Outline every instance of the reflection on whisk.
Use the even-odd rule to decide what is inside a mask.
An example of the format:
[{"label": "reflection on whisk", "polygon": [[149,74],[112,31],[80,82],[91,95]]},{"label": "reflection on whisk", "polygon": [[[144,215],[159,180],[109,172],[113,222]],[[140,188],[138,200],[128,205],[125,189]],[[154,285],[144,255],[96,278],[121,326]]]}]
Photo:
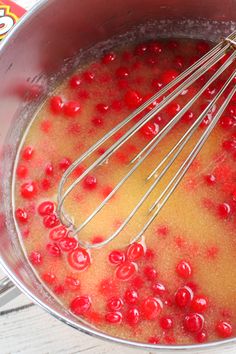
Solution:
[{"label": "reflection on whisk", "polygon": [[[147,221],[138,234],[130,242],[135,242],[142,236],[157,216],[177,187],[206,141],[229,103],[236,92],[236,86],[232,84],[236,76],[236,70],[234,67],[232,73],[226,81],[219,91],[190,127],[179,140],[164,157],[161,161],[147,177],[146,182],[153,180],[151,185],[127,217],[112,235],[102,242],[94,244],[80,240],[78,235],[104,207],[112,197],[124,184],[153,151],[162,140],[174,127],[188,110],[201,96],[210,85],[214,82],[235,62],[236,56],[236,31],[211,50],[164,88],[154,95],[106,134],[73,163],[63,175],[58,188],[58,204],[57,211],[58,215],[64,224],[73,228],[73,235],[77,235],[78,241],[82,247],[91,248],[98,248],[107,244],[117,237],[120,233],[128,224],[159,183],[167,173],[208,113],[212,110],[217,102],[219,107],[215,112],[213,119],[204,131],[189,154],[179,167],[156,200],[149,208],[148,217]],[[122,146],[148,122],[158,113],[161,111],[185,90],[194,83],[216,64],[221,64],[215,72],[209,79],[200,89],[168,123],[152,139],[133,159],[130,164],[130,168],[128,172],[118,183],[115,187],[96,209],[90,214],[88,218],[77,227],[73,223],[70,218],[64,211],[63,206],[66,199],[76,186],[93,170],[105,162]],[[136,123],[132,125],[122,137],[113,144],[98,158],[65,190],[66,183],[74,170],[84,161],[88,159],[98,148],[140,114],[143,114],[142,118]],[[146,108],[162,98],[159,104],[153,105],[151,110],[146,114]],[[231,54],[222,64],[222,59],[229,50]],[[222,103],[220,99],[226,93],[226,97]]]}]

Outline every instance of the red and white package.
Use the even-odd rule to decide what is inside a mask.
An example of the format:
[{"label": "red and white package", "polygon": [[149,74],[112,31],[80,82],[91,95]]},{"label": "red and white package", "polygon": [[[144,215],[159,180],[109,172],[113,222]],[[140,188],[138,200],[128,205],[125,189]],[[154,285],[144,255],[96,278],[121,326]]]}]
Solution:
[{"label": "red and white package", "polygon": [[0,39],[1,41],[12,28],[19,19],[26,11],[26,10],[21,7],[13,2],[14,1],[6,0],[0,0]]}]

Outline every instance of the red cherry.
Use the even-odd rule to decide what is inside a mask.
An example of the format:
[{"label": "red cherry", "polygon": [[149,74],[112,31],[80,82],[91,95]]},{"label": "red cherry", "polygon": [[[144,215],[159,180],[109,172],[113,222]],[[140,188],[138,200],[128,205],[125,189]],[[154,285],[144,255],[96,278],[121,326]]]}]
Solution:
[{"label": "red cherry", "polygon": [[134,263],[127,261],[126,261],[117,267],[116,272],[116,277],[120,280],[126,281],[130,279],[134,274],[136,271],[136,265]]},{"label": "red cherry", "polygon": [[68,252],[76,248],[78,244],[78,242],[75,238],[71,237],[63,237],[65,238],[61,238],[58,242],[59,245],[61,250],[64,252]]},{"label": "red cherry", "polygon": [[52,214],[54,211],[54,203],[53,203],[49,201],[44,201],[46,202],[43,202],[39,205],[38,210],[39,215],[43,216]]},{"label": "red cherry", "polygon": [[223,321],[221,321],[217,323],[216,328],[215,328],[217,333],[219,337],[223,338],[227,338],[231,336],[233,331],[232,326],[229,322]]},{"label": "red cherry", "polygon": [[37,192],[37,190],[36,183],[32,181],[25,183],[22,185],[21,186],[21,196],[26,199],[29,199],[34,198]]},{"label": "red cherry", "polygon": [[229,152],[234,153],[235,153],[236,149],[236,141],[234,140],[227,140],[223,141],[222,145],[223,149]]},{"label": "red cherry", "polygon": [[206,311],[208,307],[208,301],[207,297],[200,295],[195,295],[193,299],[191,305],[191,307],[193,311],[198,313],[202,313]]},{"label": "red cherry", "polygon": [[66,276],[64,283],[64,287],[69,290],[74,291],[75,291],[80,288],[80,281],[77,279],[70,276]]},{"label": "red cherry", "polygon": [[46,178],[41,181],[41,186],[42,190],[47,191],[50,189],[51,185],[51,183],[49,179]]},{"label": "red cherry", "polygon": [[123,306],[123,300],[119,297],[113,297],[108,300],[107,305],[108,310],[113,311],[117,311],[121,310],[121,309]]},{"label": "red cherry", "polygon": [[130,91],[127,91],[124,97],[125,104],[126,104],[128,108],[133,109],[137,108],[140,104],[142,100],[140,94],[136,91],[132,90],[128,90]]},{"label": "red cherry", "polygon": [[124,79],[128,77],[129,75],[129,69],[125,67],[119,67],[116,71],[116,77],[119,79]]},{"label": "red cherry", "polygon": [[180,261],[176,267],[176,271],[179,276],[185,279],[189,278],[190,277],[192,273],[192,269],[190,264],[187,262],[183,260],[181,261]]},{"label": "red cherry", "polygon": [[30,262],[34,265],[41,265],[43,261],[43,258],[41,253],[37,251],[34,251],[30,253],[29,258]]},{"label": "red cherry", "polygon": [[182,120],[187,123],[190,122],[192,122],[195,117],[195,115],[192,111],[188,111],[183,115]]},{"label": "red cherry", "polygon": [[82,76],[86,83],[92,83],[95,77],[95,74],[94,73],[89,71],[85,71]]},{"label": "red cherry", "polygon": [[207,341],[208,337],[206,330],[203,330],[199,332],[196,336],[196,341],[199,343],[203,343]]},{"label": "red cherry", "polygon": [[52,98],[51,96],[50,103],[50,109],[53,114],[60,114],[62,112],[63,106],[63,102],[61,97],[59,96],[53,96]]},{"label": "red cherry", "polygon": [[72,118],[73,118],[79,113],[81,108],[79,103],[76,101],[69,101],[65,103],[63,109],[63,113],[64,111],[65,116]]},{"label": "red cherry", "polygon": [[137,276],[133,278],[131,282],[132,287],[137,290],[143,287],[144,283],[144,280],[141,278],[143,277]]},{"label": "red cherry", "polygon": [[175,302],[177,306],[182,308],[185,307],[190,304],[190,303],[193,298],[193,293],[191,289],[189,287],[185,286],[178,289],[175,295]]},{"label": "red cherry", "polygon": [[52,214],[44,216],[43,221],[43,223],[45,227],[51,229],[49,228],[53,228],[59,225],[60,224],[60,220],[58,218],[55,214]]},{"label": "red cherry", "polygon": [[120,324],[122,321],[122,314],[119,312],[110,312],[106,314],[105,317],[106,322],[110,323],[111,324]]},{"label": "red cherry", "polygon": [[111,252],[108,257],[110,263],[116,265],[118,265],[125,261],[125,253],[121,251],[117,250],[115,250]]},{"label": "red cherry", "polygon": [[83,186],[85,189],[92,190],[96,188],[97,186],[97,178],[95,176],[89,175],[86,177],[85,178],[83,182]]},{"label": "red cherry", "polygon": [[82,315],[88,311],[90,309],[91,305],[91,300],[89,296],[79,296],[74,299],[73,300],[70,304],[70,309],[74,314],[78,315]]},{"label": "red cherry", "polygon": [[77,75],[73,75],[70,79],[69,82],[69,86],[73,89],[74,89],[78,88],[81,84],[81,77]]},{"label": "red cherry", "polygon": [[143,314],[146,319],[151,320],[156,319],[160,313],[162,309],[163,306],[161,301],[159,299],[149,296],[151,297],[146,298],[141,304],[141,309]]},{"label": "red cherry", "polygon": [[60,225],[62,226],[59,226],[50,231],[49,236],[50,239],[54,241],[57,241],[61,239],[66,236],[68,232],[66,228],[65,227],[65,226]]},{"label": "red cherry", "polygon": [[236,106],[232,104],[231,104],[227,107],[227,111],[231,116],[236,117]]},{"label": "red cherry", "polygon": [[26,166],[22,165],[18,165],[16,172],[18,178],[20,179],[24,179],[28,174],[28,170]]},{"label": "red cherry", "polygon": [[143,246],[139,243],[135,242],[135,243],[130,244],[127,249],[126,254],[128,260],[131,261],[135,261],[143,257],[144,255],[144,250]]},{"label": "red cherry", "polygon": [[164,316],[166,317],[162,317],[160,320],[160,325],[162,329],[167,330],[172,328],[173,326],[173,319],[170,317]]},{"label": "red cherry", "polygon": [[56,278],[55,274],[54,274],[50,272],[46,272],[48,273],[43,273],[42,276],[42,278],[46,283],[51,285],[51,284],[55,283],[56,279]]},{"label": "red cherry", "polygon": [[223,129],[227,130],[233,127],[235,122],[234,119],[228,116],[222,116],[219,121],[220,125]]},{"label": "red cherry", "polygon": [[59,163],[59,167],[61,171],[65,172],[72,163],[72,161],[68,158],[66,157],[62,159]]},{"label": "red cherry", "polygon": [[218,205],[218,214],[221,219],[227,219],[229,216],[231,212],[231,208],[229,204],[225,203],[223,203]]},{"label": "red cherry", "polygon": [[62,285],[56,285],[53,289],[53,290],[56,295],[60,295],[64,294],[65,290],[64,286]]},{"label": "red cherry", "polygon": [[156,279],[157,277],[157,271],[155,270],[156,269],[150,266],[148,266],[144,268],[144,274],[148,280],[152,281]]},{"label": "red cherry", "polygon": [[215,184],[216,183],[216,179],[215,175],[211,174],[207,174],[209,175],[206,175],[205,174],[204,179],[207,185],[211,186]]},{"label": "red cherry", "polygon": [[18,208],[19,209],[16,209],[15,213],[16,219],[19,221],[17,222],[23,223],[27,223],[28,219],[28,214],[24,209]]},{"label": "red cherry", "polygon": [[104,124],[104,121],[102,117],[95,117],[93,118],[92,119],[92,124],[98,127],[101,126],[105,125]]},{"label": "red cherry", "polygon": [[204,92],[204,95],[207,100],[209,100],[213,98],[215,96],[217,92],[217,88],[213,86],[209,86]]},{"label": "red cherry", "polygon": [[163,48],[162,44],[159,42],[157,41],[153,41],[155,42],[152,42],[148,45],[148,49],[151,53],[156,54],[160,54],[162,52]]},{"label": "red cherry", "polygon": [[166,108],[166,113],[169,115],[167,116],[173,117],[181,110],[181,106],[177,103],[175,102],[173,102],[169,104]]},{"label": "red cherry", "polygon": [[104,114],[108,112],[109,108],[109,106],[103,103],[100,103],[96,105],[96,109],[99,113]]},{"label": "red cherry", "polygon": [[52,176],[53,174],[53,165],[50,163],[48,163],[45,167],[45,174],[48,176]]},{"label": "red cherry", "polygon": [[170,50],[174,50],[178,48],[179,47],[179,43],[175,40],[168,40],[167,45],[167,46]]},{"label": "red cherry", "polygon": [[77,270],[81,271],[87,269],[90,264],[90,257],[88,253],[85,249],[79,248],[77,248],[69,253],[68,256],[68,261],[71,267]]},{"label": "red cherry", "polygon": [[168,84],[176,78],[179,74],[176,70],[172,69],[168,70],[166,70],[161,76],[161,83],[162,81],[164,85],[167,85]]},{"label": "red cherry", "polygon": [[149,338],[148,339],[148,343],[153,344],[159,344],[161,339],[160,337],[151,337]]},{"label": "red cherry", "polygon": [[134,307],[134,308],[129,309],[126,314],[125,318],[127,323],[132,326],[136,325],[140,320],[140,312],[138,308]]},{"label": "red cherry", "polygon": [[139,55],[143,55],[147,52],[148,48],[148,45],[144,43],[140,44],[138,44],[135,49],[135,54],[141,56]]},{"label": "red cherry", "polygon": [[184,65],[184,61],[185,61],[183,57],[181,56],[176,56],[173,61],[173,63],[176,67],[178,69],[182,69]]},{"label": "red cherry", "polygon": [[140,129],[140,133],[146,137],[151,138],[152,138],[158,134],[159,130],[159,125],[156,123],[149,122],[147,123]]},{"label": "red cherry", "polygon": [[53,256],[57,257],[61,256],[61,251],[59,247],[55,244],[52,244],[50,243],[46,245],[46,248],[49,254]]},{"label": "red cherry", "polygon": [[102,59],[102,63],[106,65],[112,62],[116,59],[116,57],[115,53],[111,52],[106,54],[105,54]]},{"label": "red cherry", "polygon": [[166,289],[164,285],[158,282],[156,282],[152,284],[152,289],[155,295],[159,295],[160,296],[165,294],[166,293]]},{"label": "red cherry", "polygon": [[192,313],[190,314],[185,316],[184,321],[184,327],[187,332],[194,333],[200,332],[202,329],[204,324],[204,320],[203,316],[197,313]]},{"label": "red cherry", "polygon": [[34,152],[34,148],[30,146],[28,146],[24,148],[22,154],[22,158],[27,161],[31,160],[33,156]]},{"label": "red cherry", "polygon": [[132,289],[127,289],[124,295],[124,299],[127,304],[136,304],[138,300],[138,295],[137,291],[136,291]]}]

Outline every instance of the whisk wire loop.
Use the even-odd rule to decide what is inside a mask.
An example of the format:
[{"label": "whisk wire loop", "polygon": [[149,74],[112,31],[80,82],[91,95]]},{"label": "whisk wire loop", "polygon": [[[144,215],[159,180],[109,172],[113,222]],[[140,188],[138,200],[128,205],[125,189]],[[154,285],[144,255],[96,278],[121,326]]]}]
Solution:
[{"label": "whisk wire loop", "polygon": [[[98,248],[104,246],[109,243],[120,234],[154,190],[170,168],[175,162],[200,125],[206,115],[212,110],[216,103],[222,96],[232,83],[236,76],[235,70],[219,91],[191,126],[149,174],[145,181],[148,182],[155,177],[154,181],[121,225],[106,240],[96,244],[81,240],[78,235],[104,207],[112,197],[116,193],[152,152],[162,140],[173,128],[194,103],[199,99],[204,92],[236,59],[235,43],[236,35],[236,31],[229,36],[171,82],[145,102],[133,112],[125,119],[118,124],[93,145],[72,164],[63,175],[58,188],[58,203],[57,212],[62,221],[65,225],[73,227],[73,235],[77,236],[80,246],[87,248]],[[211,68],[214,64],[222,64],[200,89],[184,106],[151,140],[130,162],[130,169],[109,194],[89,216],[88,218],[77,227],[73,226],[73,221],[65,212],[63,207],[65,200],[72,191],[88,174],[106,161],[126,142],[135,134],[158,113],[162,110],[185,90],[194,83]],[[133,238],[131,242],[135,242],[140,238],[155,219],[163,207],[175,190],[186,173],[220,118],[225,109],[236,92],[236,86],[230,92],[197,142],[187,157],[181,164],[177,171],[168,183],[156,200],[151,206],[148,213],[153,213],[139,233]],[[104,154],[99,157],[64,191],[65,185],[72,173],[81,163],[87,159],[102,145],[121,129],[134,119],[138,114],[143,114],[140,120],[127,130],[122,137],[109,147]],[[223,64],[221,62],[226,52],[233,49],[232,53]],[[159,98],[163,98],[158,104],[154,105],[150,111],[145,114],[146,108],[154,104]]]}]

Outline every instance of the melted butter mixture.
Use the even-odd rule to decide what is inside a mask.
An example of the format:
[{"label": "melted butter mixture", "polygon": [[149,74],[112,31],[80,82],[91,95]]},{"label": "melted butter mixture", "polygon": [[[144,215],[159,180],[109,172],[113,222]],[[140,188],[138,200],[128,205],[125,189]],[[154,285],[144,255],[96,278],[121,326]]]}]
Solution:
[{"label": "melted butter mixture", "polygon": [[[52,230],[57,230],[61,225],[55,214],[40,216],[38,207],[46,201],[57,203],[58,184],[66,168],[100,138],[132,112],[139,104],[147,99],[209,49],[209,44],[201,41],[174,39],[124,47],[106,55],[100,60],[80,68],[47,99],[29,128],[22,145],[16,170],[15,196],[16,218],[26,252],[32,265],[44,282],[61,301],[75,313],[105,332],[115,336],[144,342],[170,344],[185,344],[216,340],[234,335],[236,320],[235,297],[236,260],[235,226],[236,222],[236,166],[234,150],[236,107],[235,100],[231,103],[181,183],[144,235],[137,246],[141,253],[129,256],[128,244],[140,231],[150,216],[147,211],[163,190],[204,131],[214,115],[214,110],[206,117],[192,140],[125,229],[107,246],[80,254],[81,258],[76,258],[75,253],[78,248],[75,241],[65,252],[61,239],[52,240]],[[89,178],[79,184],[65,200],[65,210],[78,227],[104,199],[132,167],[129,162],[170,120],[201,87],[212,74],[212,70],[159,113],[102,165],[89,173]],[[79,239],[94,243],[104,240],[118,228],[150,186],[157,176],[145,183],[146,178],[189,127],[208,102],[218,91],[224,81],[220,79],[210,87],[200,99],[133,174],[102,210],[79,234]],[[134,124],[130,124],[112,137],[89,158],[81,164],[68,180],[67,187],[97,158],[98,158]],[[134,264],[133,273],[129,275],[122,273],[126,280],[121,280],[117,269],[124,264],[114,265],[108,259],[114,249],[126,253],[126,262]],[[180,306],[181,300],[176,293],[183,288],[189,299],[184,306]],[[90,264],[78,272],[78,263],[84,262],[84,257],[90,259]],[[126,291],[137,292],[132,301]],[[114,309],[114,302],[118,299],[122,305]],[[198,297],[207,303],[202,305],[197,302]],[[187,267],[179,269],[183,261],[187,263]],[[138,123],[139,116],[133,120]]]}]

